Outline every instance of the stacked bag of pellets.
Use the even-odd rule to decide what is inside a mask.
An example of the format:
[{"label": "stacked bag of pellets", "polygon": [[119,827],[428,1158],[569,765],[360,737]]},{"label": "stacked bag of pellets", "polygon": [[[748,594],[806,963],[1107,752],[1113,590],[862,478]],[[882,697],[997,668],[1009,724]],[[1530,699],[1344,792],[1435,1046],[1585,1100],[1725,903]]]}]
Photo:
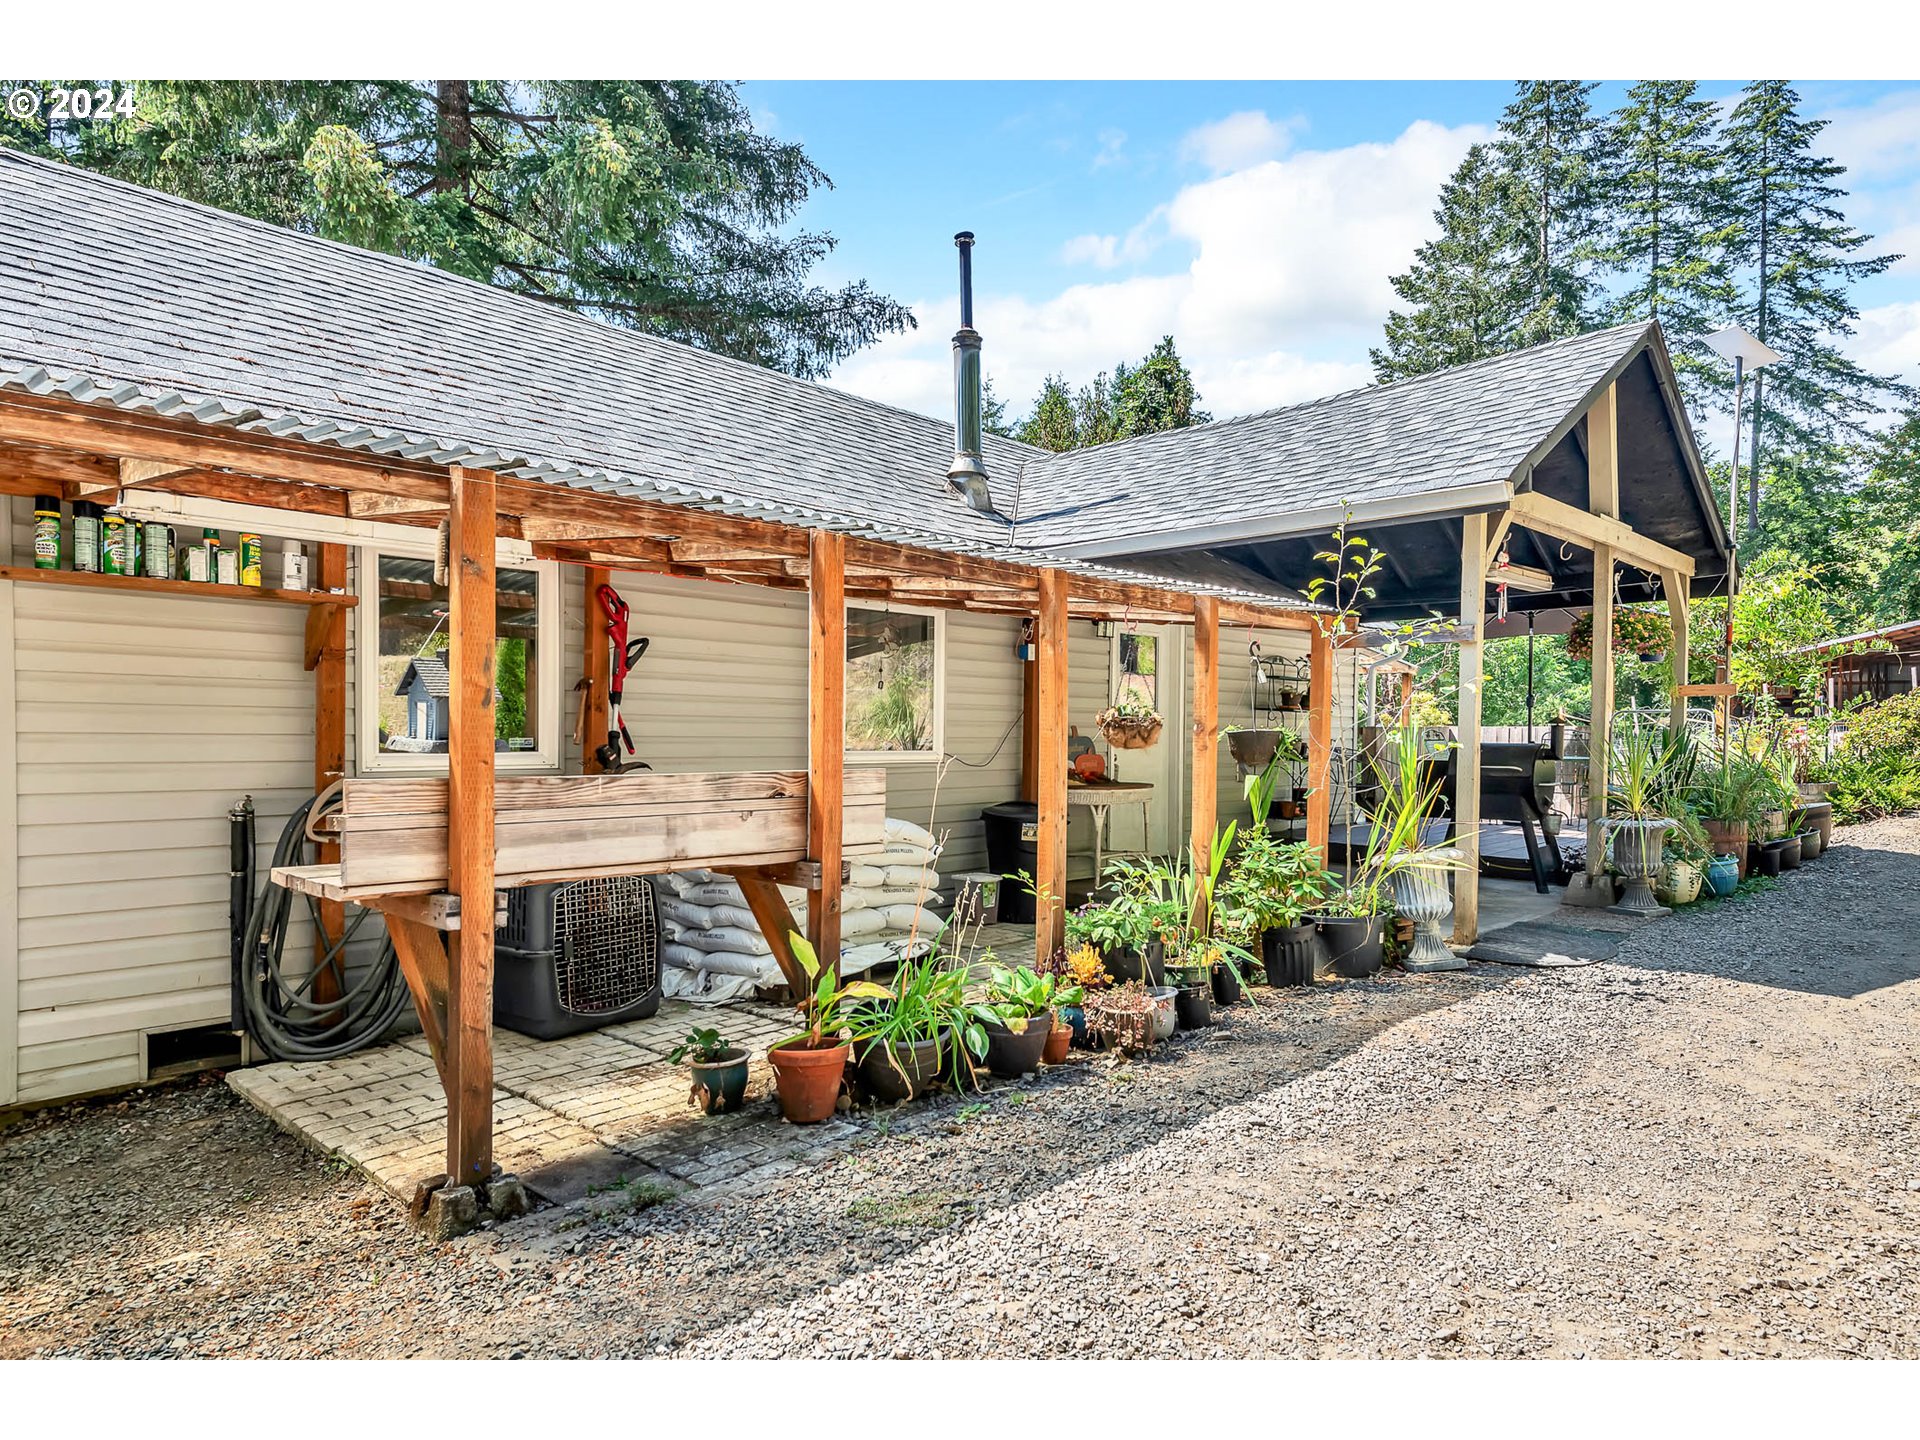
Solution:
[{"label": "stacked bag of pellets", "polygon": [[[667,996],[699,1003],[721,1003],[785,984],[777,962],[738,885],[729,877],[702,869],[660,876],[663,988]],[[889,818],[882,853],[855,859],[842,892],[842,975],[852,975],[929,952],[936,942],[944,922],[936,908],[943,903],[935,864],[940,848],[932,834],[910,822]],[[781,887],[797,926],[806,925],[806,891],[793,887]]]}]

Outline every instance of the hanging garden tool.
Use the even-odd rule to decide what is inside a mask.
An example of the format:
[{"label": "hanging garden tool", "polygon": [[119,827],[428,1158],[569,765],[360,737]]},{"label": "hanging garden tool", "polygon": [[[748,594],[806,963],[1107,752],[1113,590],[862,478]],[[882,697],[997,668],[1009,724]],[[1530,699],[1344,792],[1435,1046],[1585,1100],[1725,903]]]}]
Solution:
[{"label": "hanging garden tool", "polygon": [[648,637],[628,638],[630,608],[610,584],[601,584],[595,595],[606,619],[610,654],[608,693],[608,729],[605,743],[596,749],[595,758],[604,772],[617,773],[632,768],[651,769],[645,762],[623,758],[636,754],[622,711],[625,679],[632,668],[642,658],[650,643]]}]

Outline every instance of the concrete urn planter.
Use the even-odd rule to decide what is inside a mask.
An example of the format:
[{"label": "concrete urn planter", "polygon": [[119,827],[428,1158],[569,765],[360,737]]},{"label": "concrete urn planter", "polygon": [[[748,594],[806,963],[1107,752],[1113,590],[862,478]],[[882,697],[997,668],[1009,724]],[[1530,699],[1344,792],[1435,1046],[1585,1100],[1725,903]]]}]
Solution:
[{"label": "concrete urn planter", "polygon": [[1612,831],[1613,860],[1626,883],[1624,893],[1613,909],[1626,913],[1650,917],[1670,913],[1654,896],[1651,883],[1659,873],[1666,832],[1675,827],[1672,819],[1611,819],[1608,823]]},{"label": "concrete urn planter", "polygon": [[1468,962],[1448,949],[1442,926],[1454,912],[1449,869],[1465,859],[1462,851],[1451,847],[1433,853],[1431,863],[1417,863],[1395,873],[1392,878],[1396,914],[1414,922],[1414,942],[1402,965],[1405,970],[1416,973],[1468,969]]}]

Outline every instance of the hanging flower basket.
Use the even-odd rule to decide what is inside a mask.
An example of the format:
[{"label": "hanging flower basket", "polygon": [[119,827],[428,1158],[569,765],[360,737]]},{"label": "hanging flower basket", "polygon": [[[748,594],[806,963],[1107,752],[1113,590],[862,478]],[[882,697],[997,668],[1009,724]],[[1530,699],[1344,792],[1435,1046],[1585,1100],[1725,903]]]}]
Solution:
[{"label": "hanging flower basket", "polygon": [[[1664,658],[1669,638],[1669,623],[1666,617],[1649,610],[1615,606],[1612,616],[1612,648],[1615,654],[1634,653],[1649,664]],[[1571,658],[1591,662],[1593,650],[1593,614],[1589,610],[1577,617],[1568,636],[1568,653]]]},{"label": "hanging flower basket", "polygon": [[1096,723],[1106,741],[1116,749],[1129,750],[1146,749],[1156,744],[1163,728],[1163,718],[1155,711],[1114,707],[1103,711],[1096,717]]}]

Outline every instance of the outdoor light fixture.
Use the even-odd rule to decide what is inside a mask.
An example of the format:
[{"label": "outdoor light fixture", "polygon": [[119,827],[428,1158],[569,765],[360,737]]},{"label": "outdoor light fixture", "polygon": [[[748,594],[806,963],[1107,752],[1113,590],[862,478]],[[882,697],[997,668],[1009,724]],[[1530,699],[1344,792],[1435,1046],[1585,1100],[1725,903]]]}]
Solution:
[{"label": "outdoor light fixture", "polygon": [[[1732,361],[1735,368],[1734,434],[1730,480],[1730,543],[1735,544],[1739,525],[1739,467],[1744,379],[1746,370],[1759,370],[1785,358],[1738,325],[1731,325],[1704,337],[1704,343],[1722,357]],[[1748,523],[1750,530],[1757,531],[1758,505],[1757,474],[1752,474]]]}]

